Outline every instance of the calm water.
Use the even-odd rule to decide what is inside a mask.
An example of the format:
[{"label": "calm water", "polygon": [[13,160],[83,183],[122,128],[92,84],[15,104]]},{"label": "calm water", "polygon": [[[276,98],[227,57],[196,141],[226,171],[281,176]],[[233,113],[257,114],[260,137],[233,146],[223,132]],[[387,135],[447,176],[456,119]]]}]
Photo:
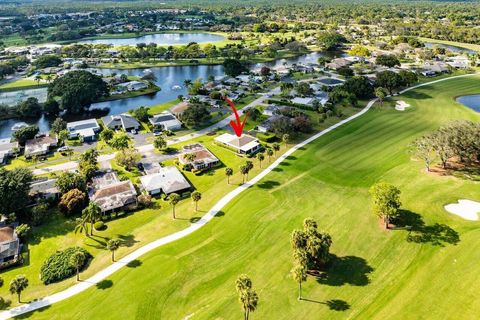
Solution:
[{"label": "calm water", "polygon": [[430,48],[437,47],[444,48],[453,52],[457,53],[461,53],[476,54],[477,52],[473,50],[461,47],[451,45],[441,44],[435,43],[425,42],[425,47]]},{"label": "calm water", "polygon": [[480,94],[476,94],[478,95],[473,95],[461,96],[456,99],[457,101],[458,102],[475,111],[480,112]]},{"label": "calm water", "polygon": [[148,43],[153,43],[161,45],[168,45],[187,44],[191,42],[201,43],[222,41],[226,38],[220,35],[207,33],[161,33],[157,34],[154,34],[131,38],[117,39],[115,38],[97,39],[81,41],[78,43],[99,44],[110,44],[115,46],[126,45],[135,45],[141,43],[150,44]]},{"label": "calm water", "polygon": [[[143,106],[150,106],[174,100],[180,95],[187,95],[187,90],[184,85],[184,80],[188,79],[193,80],[200,78],[205,80],[211,75],[215,77],[224,75],[223,65],[201,65],[197,66],[178,66],[155,68],[149,68],[157,78],[155,82],[162,90],[150,95],[146,95],[132,98],[109,101],[92,104],[90,111],[81,116],[77,116],[65,120],[70,121],[95,117],[96,118],[110,114],[119,114]],[[264,65],[271,67],[296,64],[301,63],[316,63],[317,59],[324,54],[318,52],[314,52],[301,56],[264,63],[253,64],[250,69],[257,69]],[[145,69],[131,69],[127,70],[115,69],[95,69],[98,73],[109,75],[113,73],[130,75],[135,76],[141,76],[145,74]],[[0,139],[11,136],[11,128],[15,123],[28,121],[13,119],[0,121]],[[53,120],[43,117],[41,119],[29,122],[38,124],[41,131],[49,131],[49,123]],[[336,53],[331,53],[332,57],[343,55],[338,52]]]}]

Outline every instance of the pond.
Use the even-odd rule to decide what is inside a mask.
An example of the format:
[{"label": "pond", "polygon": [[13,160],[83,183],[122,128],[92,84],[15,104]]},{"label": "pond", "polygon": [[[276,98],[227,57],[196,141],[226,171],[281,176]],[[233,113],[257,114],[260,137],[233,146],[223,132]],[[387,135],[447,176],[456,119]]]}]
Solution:
[{"label": "pond", "polygon": [[[97,118],[105,115],[122,113],[143,106],[150,106],[170,101],[177,99],[178,95],[186,95],[187,93],[184,83],[185,79],[193,80],[200,78],[205,80],[211,75],[215,77],[224,75],[224,70],[222,65],[199,65],[195,66],[178,66],[149,68],[156,78],[155,82],[161,89],[161,91],[148,95],[131,98],[95,103],[90,108],[91,111],[80,116],[76,116],[65,120],[70,121],[79,120],[83,118]],[[252,64],[250,69],[257,69],[264,65],[271,67],[296,64],[301,63],[316,63],[318,58],[324,54],[316,51],[305,55],[263,63]],[[145,74],[145,69],[93,69],[101,74],[108,75],[114,73],[135,76],[141,76]],[[0,139],[11,137],[11,128],[14,124],[23,121],[18,119],[11,119],[9,120],[0,121]],[[49,123],[52,119],[43,118],[37,123],[42,131],[48,131],[49,127]],[[337,52],[332,54],[332,56],[341,56],[341,53]],[[23,91],[15,91],[17,94]],[[46,95],[46,88],[43,89]],[[23,90],[24,93],[30,90]],[[0,98],[0,103],[4,102]]]},{"label": "pond", "polygon": [[425,47],[430,48],[437,47],[444,48],[451,51],[455,53],[461,53],[474,54],[478,53],[474,50],[469,49],[452,45],[442,44],[436,43],[426,42],[424,43]]},{"label": "pond", "polygon": [[456,99],[456,101],[477,112],[480,112],[480,94],[475,94],[477,95],[473,95],[461,96]]},{"label": "pond", "polygon": [[126,38],[108,38],[85,40],[77,43],[98,44],[110,44],[114,46],[129,45],[136,45],[140,43],[146,43],[144,44],[154,43],[160,45],[172,45],[187,44],[191,42],[201,43],[216,42],[222,41],[226,38],[218,34],[207,33],[160,33],[156,34],[152,34],[138,37]]}]

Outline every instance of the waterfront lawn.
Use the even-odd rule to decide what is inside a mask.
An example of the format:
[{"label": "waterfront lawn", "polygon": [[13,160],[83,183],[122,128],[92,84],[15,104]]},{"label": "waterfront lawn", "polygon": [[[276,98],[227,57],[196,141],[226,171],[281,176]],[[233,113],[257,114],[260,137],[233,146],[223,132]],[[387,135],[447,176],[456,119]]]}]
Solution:
[{"label": "waterfront lawn", "polygon": [[20,79],[14,81],[8,82],[0,85],[0,91],[13,91],[25,89],[39,88],[48,86],[48,84],[44,82],[38,82],[34,80],[28,79]]},{"label": "waterfront lawn", "polygon": [[[35,314],[35,319],[52,319],[60,317],[97,319],[112,318],[147,318],[153,316],[166,319],[192,317],[200,319],[241,317],[242,312],[235,290],[235,279],[244,272],[250,276],[260,299],[253,317],[261,319],[477,319],[480,302],[476,294],[480,283],[478,239],[480,235],[480,222],[466,221],[445,212],[442,206],[460,198],[478,199],[478,186],[476,182],[425,174],[422,163],[411,160],[406,148],[413,139],[453,119],[480,120],[479,115],[455,102],[453,98],[458,95],[478,93],[478,77],[468,77],[425,86],[395,98],[404,100],[413,107],[402,113],[389,107],[377,108],[300,149],[260,182],[236,198],[212,221],[202,229],[180,240],[155,250],[139,258],[136,268],[123,268],[104,281],[109,287],[97,286]],[[333,261],[320,278],[310,276],[303,286],[304,301],[297,301],[297,285],[291,277],[292,255],[289,241],[292,229],[300,228],[305,217],[312,217],[318,221],[320,229],[329,232],[333,239]],[[402,190],[402,215],[410,220],[411,231],[404,229],[385,231],[378,218],[371,213],[369,186],[379,181],[393,183]],[[24,299],[30,299],[36,292],[28,288]],[[201,211],[209,207],[200,202]]]}]

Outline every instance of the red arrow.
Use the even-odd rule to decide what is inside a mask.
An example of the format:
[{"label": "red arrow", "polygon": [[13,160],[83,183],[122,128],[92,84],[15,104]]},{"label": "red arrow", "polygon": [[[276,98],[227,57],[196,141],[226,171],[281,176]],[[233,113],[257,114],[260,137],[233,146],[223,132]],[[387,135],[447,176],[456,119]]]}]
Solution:
[{"label": "red arrow", "polygon": [[236,121],[232,120],[231,119],[230,124],[238,137],[241,137],[248,115],[248,110],[246,113],[243,122],[241,122],[240,118],[236,109],[232,101],[227,97],[225,97],[225,99],[229,104],[231,107],[236,119]]}]

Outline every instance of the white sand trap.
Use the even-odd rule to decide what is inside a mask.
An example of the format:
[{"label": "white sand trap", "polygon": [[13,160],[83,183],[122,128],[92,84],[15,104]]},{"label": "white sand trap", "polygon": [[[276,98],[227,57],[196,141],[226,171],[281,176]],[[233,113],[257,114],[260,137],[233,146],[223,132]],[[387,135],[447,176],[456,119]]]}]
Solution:
[{"label": "white sand trap", "polygon": [[445,210],[451,213],[459,216],[464,219],[474,221],[479,220],[478,214],[480,213],[480,202],[470,200],[460,199],[458,203],[450,204],[444,206]]},{"label": "white sand trap", "polygon": [[398,111],[405,111],[406,108],[410,107],[410,105],[404,101],[402,100],[396,102],[395,109]]}]

